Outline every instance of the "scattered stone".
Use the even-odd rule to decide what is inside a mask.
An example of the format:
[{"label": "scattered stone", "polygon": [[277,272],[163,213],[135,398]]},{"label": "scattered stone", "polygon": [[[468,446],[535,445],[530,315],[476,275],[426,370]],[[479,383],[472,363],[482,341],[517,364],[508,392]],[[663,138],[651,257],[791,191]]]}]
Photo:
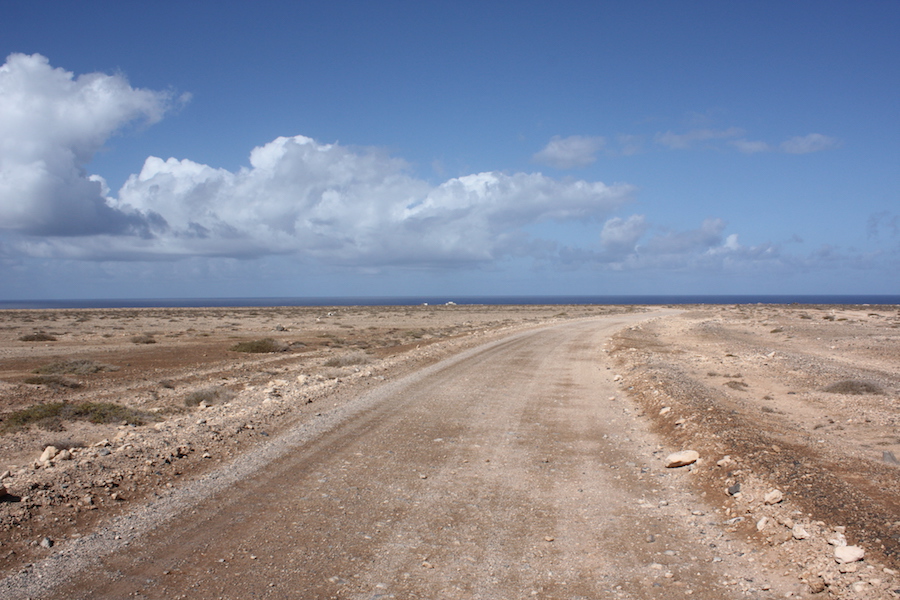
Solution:
[{"label": "scattered stone", "polygon": [[715,464],[719,467],[725,467],[730,465],[734,462],[731,458],[730,455],[726,455]]},{"label": "scattered stone", "polygon": [[783,493],[777,489],[773,489],[764,496],[764,500],[767,505],[772,505],[780,503],[784,497]]},{"label": "scattered stone", "polygon": [[883,462],[894,465],[900,465],[900,460],[898,460],[892,451],[885,450],[883,453]]},{"label": "scattered stone", "polygon": [[795,524],[792,528],[792,535],[794,539],[798,540],[802,540],[809,539],[812,535],[800,524]]},{"label": "scattered stone", "polygon": [[70,450],[64,449],[57,454],[55,458],[57,460],[63,461],[67,461],[72,459],[72,454]]},{"label": "scattered stone", "polygon": [[757,531],[763,531],[767,525],[769,520],[768,517],[765,516],[763,517],[757,521],[756,526]]},{"label": "scattered stone", "polygon": [[733,496],[738,495],[741,491],[741,484],[738,482],[733,485],[728,487],[727,490],[728,495]]},{"label": "scattered stone", "polygon": [[816,575],[809,578],[807,583],[809,590],[812,594],[818,594],[824,592],[826,588],[825,580],[820,576]]},{"label": "scattered stone", "polygon": [[40,546],[48,549],[53,547],[54,543],[52,539],[48,537],[44,537],[40,542]]},{"label": "scattered stone", "polygon": [[659,411],[659,415],[662,416],[670,412],[671,411],[671,407],[666,406],[668,407],[664,407]]},{"label": "scattered stone", "polygon": [[8,494],[6,487],[2,484],[0,484],[0,499]]},{"label": "scattered stone", "polygon": [[656,538],[655,535],[651,534],[650,534],[645,537],[647,543],[651,543],[655,542]]},{"label": "scattered stone", "polygon": [[49,462],[56,456],[59,451],[55,446],[47,446],[43,452],[38,460],[40,463],[45,464]]},{"label": "scattered stone", "polygon": [[670,454],[666,459],[666,468],[676,468],[689,465],[695,463],[699,458],[699,452],[692,450],[684,450]]},{"label": "scattered stone", "polygon": [[830,545],[838,547],[847,546],[847,542],[845,536],[840,532],[836,532],[832,537],[827,540]]},{"label": "scattered stone", "polygon": [[864,549],[858,546],[837,546],[834,551],[834,557],[839,564],[853,563],[863,559],[865,555]]}]

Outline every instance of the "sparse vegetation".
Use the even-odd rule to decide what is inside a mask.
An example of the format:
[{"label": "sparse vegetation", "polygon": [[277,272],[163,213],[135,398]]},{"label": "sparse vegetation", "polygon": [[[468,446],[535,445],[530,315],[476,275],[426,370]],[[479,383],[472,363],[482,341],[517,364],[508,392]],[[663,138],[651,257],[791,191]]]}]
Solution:
[{"label": "sparse vegetation", "polygon": [[31,385],[44,385],[52,387],[75,389],[82,387],[82,383],[69,378],[53,374],[55,375],[37,375],[26,378],[24,382]]},{"label": "sparse vegetation", "polygon": [[137,344],[154,344],[158,341],[150,334],[139,334],[141,335],[136,335],[131,338],[131,342]]},{"label": "sparse vegetation", "polygon": [[43,332],[36,332],[36,333],[24,335],[19,338],[19,341],[33,342],[48,341],[57,341],[56,337],[50,334]]},{"label": "sparse vegetation", "polygon": [[724,385],[730,388],[738,391],[742,391],[746,390],[749,386],[745,382],[741,381],[732,380],[725,383]]},{"label": "sparse vegetation", "polygon": [[368,364],[371,359],[365,352],[353,352],[351,353],[330,358],[324,363],[324,366],[329,367],[343,367],[357,365]]},{"label": "sparse vegetation", "polygon": [[830,393],[858,395],[871,394],[881,394],[882,390],[874,384],[867,382],[855,380],[844,380],[825,387],[823,391]]},{"label": "sparse vegetation", "polygon": [[232,399],[235,394],[229,389],[222,387],[210,387],[192,392],[185,397],[184,404],[189,407],[198,406],[202,403],[209,405],[226,402]]},{"label": "sparse vegetation", "polygon": [[103,402],[90,402],[74,404],[62,402],[35,405],[6,415],[0,424],[0,432],[9,432],[35,426],[50,430],[62,430],[64,421],[80,420],[98,424],[115,423],[123,422],[133,425],[141,425],[152,419],[151,415],[118,404]]},{"label": "sparse vegetation", "polygon": [[33,370],[34,373],[43,374],[76,374],[80,375],[89,374],[105,371],[117,371],[119,367],[96,362],[91,360],[68,360],[51,363],[37,368]]},{"label": "sparse vegetation", "polygon": [[268,353],[285,351],[287,349],[286,345],[271,338],[264,338],[264,339],[240,342],[230,348],[230,351],[250,353]]}]

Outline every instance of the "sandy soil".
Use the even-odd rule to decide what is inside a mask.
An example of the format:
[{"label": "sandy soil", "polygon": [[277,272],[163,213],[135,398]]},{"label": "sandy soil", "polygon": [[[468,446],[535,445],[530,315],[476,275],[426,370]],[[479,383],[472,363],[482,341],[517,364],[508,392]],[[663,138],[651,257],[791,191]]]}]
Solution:
[{"label": "sandy soil", "polygon": [[[101,572],[133,574],[109,578],[100,597],[232,596],[291,597],[270,581],[299,584],[313,597],[437,596],[450,597],[782,597],[786,594],[884,598],[898,595],[899,467],[886,461],[900,452],[896,418],[900,377],[900,317],[896,307],[698,307],[646,320],[645,309],[617,307],[437,307],[5,311],[0,314],[0,409],[7,424],[14,412],[37,404],[111,402],[143,411],[147,425],[53,421],[0,435],[0,471],[9,494],[0,505],[0,563],[8,590],[50,589],[49,568],[84,554],[104,561]],[[31,383],[34,369],[74,359],[116,368]],[[865,561],[839,566],[832,553],[839,536],[866,549]],[[678,471],[660,466],[667,452],[688,447],[701,453],[701,461]],[[265,337],[283,343],[283,352],[250,354],[230,350],[236,343]],[[239,523],[262,520],[261,506],[277,500],[264,535]],[[100,587],[94,578],[58,592],[73,598]],[[303,570],[292,552],[300,532],[282,526],[289,521],[305,533]],[[37,461],[47,444],[72,455]],[[370,522],[360,540],[336,533]],[[302,511],[284,512],[297,493],[309,503]],[[785,499],[766,505],[764,495],[777,487]],[[211,406],[187,406],[198,390]],[[55,341],[19,341],[41,331]],[[192,526],[193,546],[177,535]],[[286,476],[303,481],[281,492]],[[386,530],[402,541],[378,538]],[[173,536],[185,550],[173,553]],[[221,532],[213,541],[200,533]]]}]

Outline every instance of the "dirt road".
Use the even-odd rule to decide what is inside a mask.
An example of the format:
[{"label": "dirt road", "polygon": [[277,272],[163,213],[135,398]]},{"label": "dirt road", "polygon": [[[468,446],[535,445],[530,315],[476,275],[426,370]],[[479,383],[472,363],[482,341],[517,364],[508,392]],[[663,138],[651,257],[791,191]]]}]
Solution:
[{"label": "dirt road", "polygon": [[[175,491],[45,561],[27,575],[7,579],[4,597],[85,598],[713,598],[775,598],[800,589],[796,578],[788,580],[761,553],[728,531],[727,518],[691,491],[689,468],[666,469],[662,461],[673,448],[661,447],[634,406],[625,398],[604,349],[612,333],[649,315],[623,315],[584,320],[517,334],[450,358],[400,380],[385,383],[356,400],[322,415],[316,423],[293,430],[185,489]],[[66,583],[53,587],[63,575],[73,575]]]}]

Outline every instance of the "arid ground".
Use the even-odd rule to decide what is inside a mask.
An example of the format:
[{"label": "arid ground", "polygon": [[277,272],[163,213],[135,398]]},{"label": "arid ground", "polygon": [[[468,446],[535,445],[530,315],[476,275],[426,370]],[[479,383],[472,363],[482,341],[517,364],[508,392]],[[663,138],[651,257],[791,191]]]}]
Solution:
[{"label": "arid ground", "polygon": [[[450,306],[0,310],[0,482],[7,492],[0,502],[0,597],[365,598],[777,598],[785,597],[900,598],[900,312],[896,306]],[[700,459],[684,467],[666,468],[667,455],[693,449]],[[861,547],[863,560],[835,559],[840,547]]]}]

